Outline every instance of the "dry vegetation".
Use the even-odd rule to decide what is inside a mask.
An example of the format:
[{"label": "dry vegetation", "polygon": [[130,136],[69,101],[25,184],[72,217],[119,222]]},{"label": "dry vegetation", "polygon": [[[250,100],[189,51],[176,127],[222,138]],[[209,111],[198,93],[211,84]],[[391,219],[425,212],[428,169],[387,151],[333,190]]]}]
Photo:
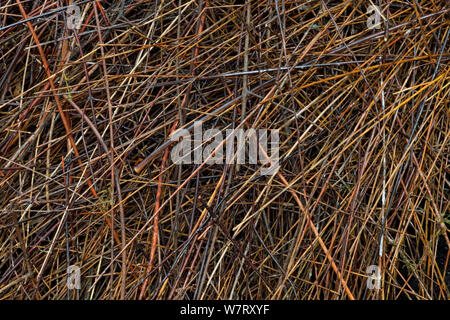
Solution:
[{"label": "dry vegetation", "polygon": [[[449,111],[450,5],[448,0],[372,1],[383,9],[382,29],[367,29],[369,1],[295,1],[277,0],[243,1],[193,0],[123,1],[81,1],[82,24],[80,30],[68,30],[65,13],[69,0],[9,0],[0,2],[0,295],[2,299],[430,299],[449,299]],[[204,128],[255,128],[280,129],[280,169],[275,176],[260,176],[258,165],[174,165],[169,156],[172,146],[166,142],[175,129],[188,127],[199,118],[207,118]],[[379,264],[383,283],[380,290],[368,290],[366,267]],[[81,290],[68,290],[66,284],[68,265],[81,266]]]}]

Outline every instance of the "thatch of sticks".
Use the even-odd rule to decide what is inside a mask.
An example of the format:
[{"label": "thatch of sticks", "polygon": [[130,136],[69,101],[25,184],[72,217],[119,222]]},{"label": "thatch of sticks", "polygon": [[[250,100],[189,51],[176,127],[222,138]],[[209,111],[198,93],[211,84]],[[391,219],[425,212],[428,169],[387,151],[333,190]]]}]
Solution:
[{"label": "thatch of sticks", "polygon": [[[449,228],[450,5],[447,0],[375,1],[289,1],[285,0],[237,1],[202,0],[114,1],[57,1],[5,0],[0,3],[0,299],[450,299]],[[169,137],[180,128],[191,130],[196,120],[203,120],[203,129],[263,129],[279,131],[279,170],[273,175],[261,175],[259,163],[174,163],[170,155],[175,143]],[[74,266],[80,270],[80,286],[70,287],[68,268]],[[79,25],[69,24],[78,17]]]}]

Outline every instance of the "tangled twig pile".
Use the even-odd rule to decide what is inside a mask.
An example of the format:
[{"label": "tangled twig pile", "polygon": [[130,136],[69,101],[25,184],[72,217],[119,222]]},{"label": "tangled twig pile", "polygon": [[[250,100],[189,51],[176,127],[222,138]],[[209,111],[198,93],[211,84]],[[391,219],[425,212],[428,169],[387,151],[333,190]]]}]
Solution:
[{"label": "tangled twig pile", "polygon": [[[2,0],[0,8],[0,298],[9,299],[285,299],[449,299],[449,108],[450,8],[447,0],[381,1],[221,1],[217,0],[79,1],[81,28],[69,28],[71,1]],[[205,129],[263,128],[280,131],[279,169],[274,176],[261,175],[257,164],[177,164],[172,161],[170,134],[181,128],[191,128],[201,118]],[[81,268],[80,289],[68,289],[67,270],[70,265]],[[367,26],[374,13],[381,21],[374,29]],[[367,11],[369,4],[381,10]]]}]

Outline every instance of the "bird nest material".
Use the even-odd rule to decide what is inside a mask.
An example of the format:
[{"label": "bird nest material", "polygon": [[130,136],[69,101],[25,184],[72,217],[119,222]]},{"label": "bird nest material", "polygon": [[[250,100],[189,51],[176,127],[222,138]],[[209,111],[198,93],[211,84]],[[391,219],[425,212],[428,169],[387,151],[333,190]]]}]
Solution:
[{"label": "bird nest material", "polygon": [[[450,8],[448,0],[380,1],[294,1],[278,0],[244,1],[195,0],[137,1],[47,1],[7,0],[0,4],[0,298],[9,299],[449,299],[449,177]],[[190,134],[199,119],[205,129],[220,131],[255,128],[276,131],[279,136],[277,171],[272,175],[261,174],[261,163],[207,162],[179,164],[173,161],[173,133],[185,128]]]}]

